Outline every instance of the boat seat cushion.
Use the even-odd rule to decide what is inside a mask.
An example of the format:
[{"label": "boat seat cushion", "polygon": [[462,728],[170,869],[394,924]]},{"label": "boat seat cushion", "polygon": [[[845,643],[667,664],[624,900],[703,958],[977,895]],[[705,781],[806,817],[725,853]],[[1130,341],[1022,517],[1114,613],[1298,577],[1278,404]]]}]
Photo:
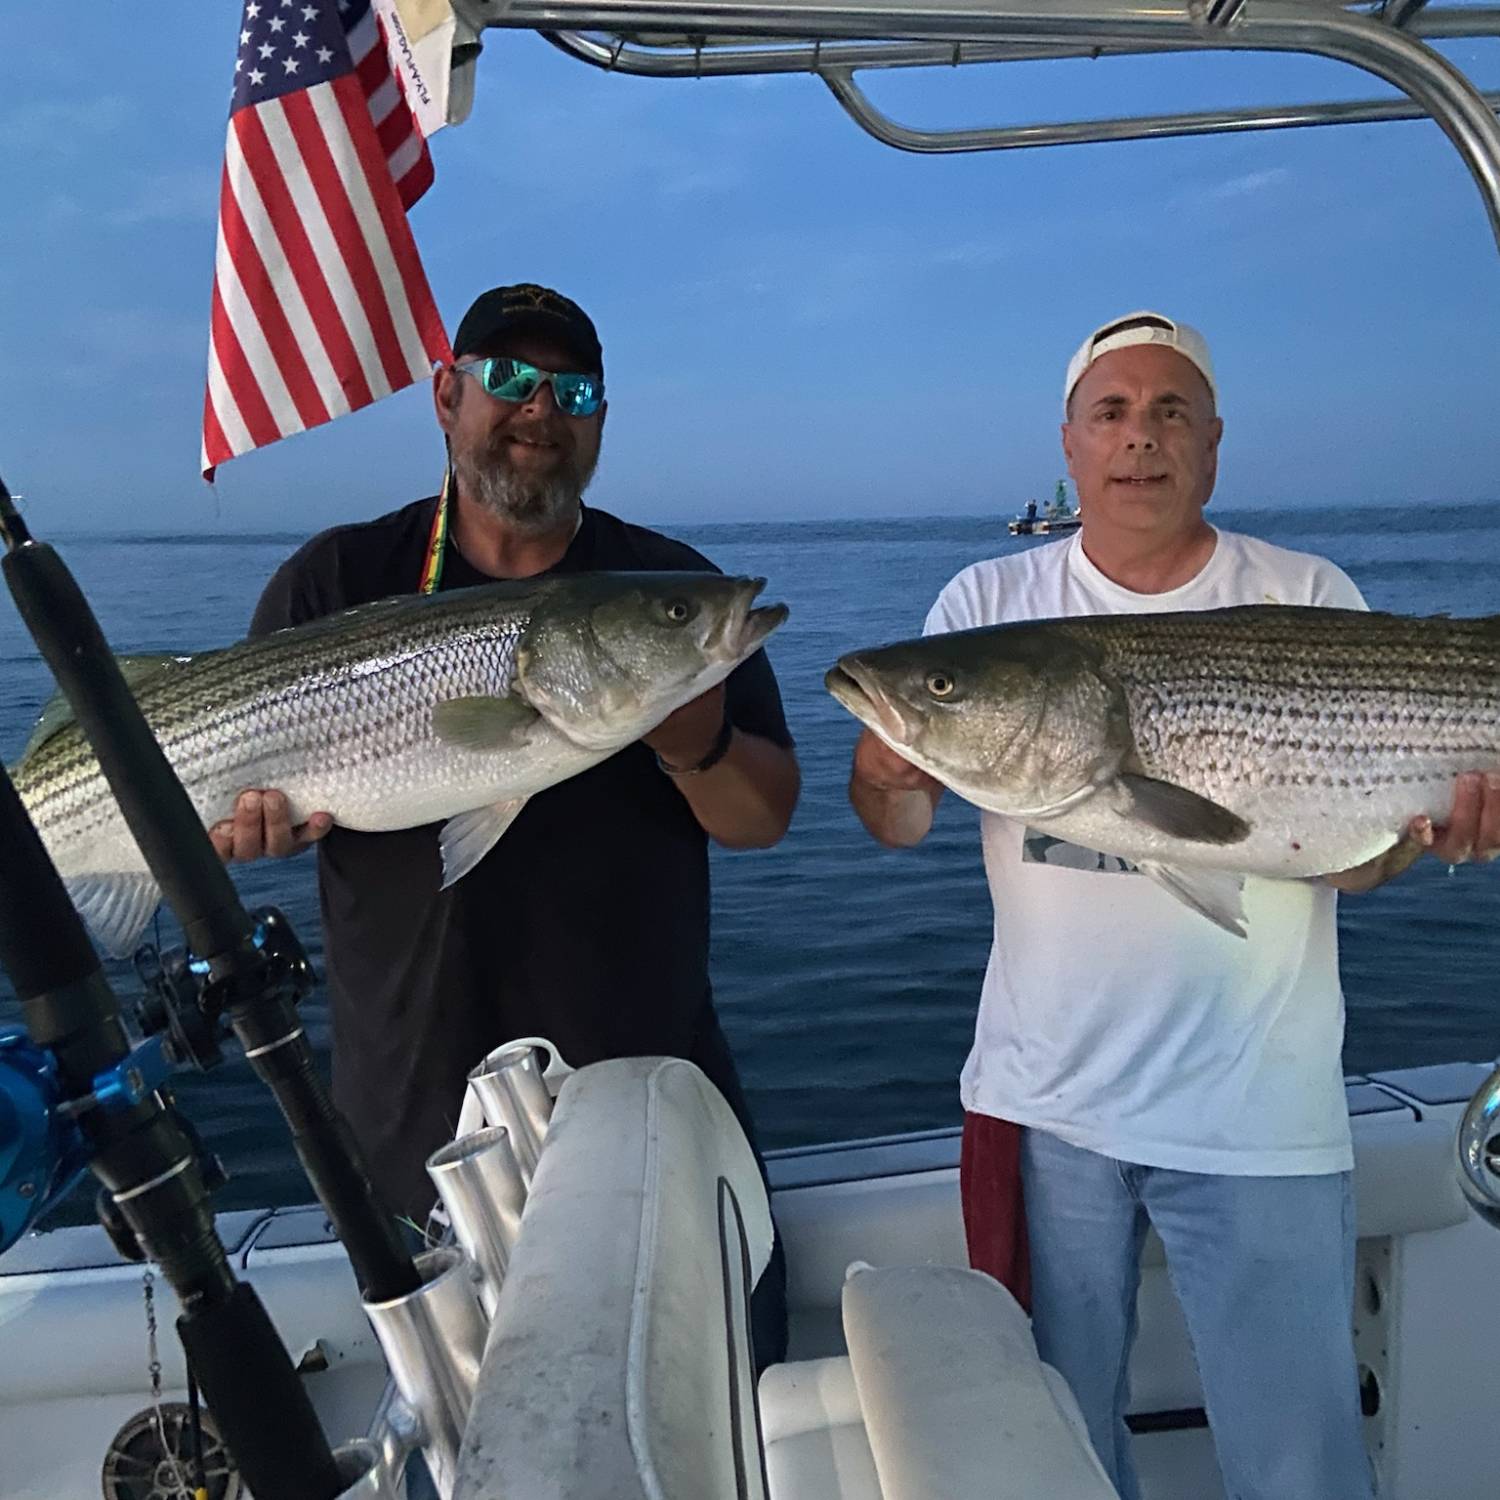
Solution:
[{"label": "boat seat cushion", "polygon": [[773,1365],[760,1377],[759,1393],[766,1468],[770,1500],[883,1500],[863,1421],[850,1362],[845,1356]]},{"label": "boat seat cushion", "polygon": [[768,1200],[753,1152],[723,1098],[694,1065],[673,1058],[615,1059],[580,1069],[566,1080],[557,1101],[500,1295],[461,1453],[454,1500],[516,1496],[545,1500],[758,1500],[763,1494],[753,1404],[753,1357],[748,1345],[747,1292],[768,1261],[773,1237]]},{"label": "boat seat cushion", "polygon": [[843,1314],[852,1370],[883,1500],[1117,1500],[1117,1495],[1089,1443],[1078,1408],[1064,1382],[1040,1360],[1027,1318],[1011,1295],[987,1274],[953,1267],[923,1266],[853,1270],[844,1285]]}]

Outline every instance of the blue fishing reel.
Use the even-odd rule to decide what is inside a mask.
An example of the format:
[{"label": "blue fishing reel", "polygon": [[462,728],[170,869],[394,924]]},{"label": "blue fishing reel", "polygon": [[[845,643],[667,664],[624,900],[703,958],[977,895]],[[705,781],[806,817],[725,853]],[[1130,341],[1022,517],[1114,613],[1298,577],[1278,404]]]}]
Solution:
[{"label": "blue fishing reel", "polygon": [[171,1068],[162,1037],[151,1037],[137,1046],[115,1066],[97,1076],[88,1095],[66,1100],[62,1096],[56,1061],[50,1052],[35,1045],[21,1028],[0,1028],[0,1253],[16,1242],[39,1217],[67,1194],[89,1163],[92,1151],[77,1121],[90,1109],[120,1110],[138,1103],[164,1082]]}]

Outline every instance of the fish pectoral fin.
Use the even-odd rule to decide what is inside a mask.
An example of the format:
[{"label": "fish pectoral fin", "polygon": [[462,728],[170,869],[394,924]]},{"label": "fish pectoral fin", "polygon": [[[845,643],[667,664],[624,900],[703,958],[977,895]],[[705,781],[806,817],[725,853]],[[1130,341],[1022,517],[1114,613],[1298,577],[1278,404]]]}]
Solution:
[{"label": "fish pectoral fin", "polygon": [[540,717],[534,708],[516,697],[470,696],[446,700],[433,708],[433,729],[438,738],[450,747],[476,751],[493,751],[517,743]]},{"label": "fish pectoral fin", "polygon": [[1176,898],[1230,934],[1243,939],[1247,937],[1246,916],[1243,903],[1244,876],[1231,872],[1177,867],[1144,861],[1138,864],[1139,870]]},{"label": "fish pectoral fin", "polygon": [[1114,809],[1123,816],[1145,824],[1167,835],[1181,839],[1218,845],[1236,844],[1248,836],[1251,828],[1242,818],[1215,802],[1179,785],[1133,772],[1123,771],[1115,778]]},{"label": "fish pectoral fin", "polygon": [[442,890],[448,888],[472,870],[494,846],[519,814],[528,799],[524,797],[489,805],[456,815],[443,824],[440,834],[440,851],[443,868]]},{"label": "fish pectoral fin", "polygon": [[65,881],[66,891],[89,930],[112,957],[125,958],[134,952],[161,899],[161,892],[153,876],[143,871],[71,877]]}]

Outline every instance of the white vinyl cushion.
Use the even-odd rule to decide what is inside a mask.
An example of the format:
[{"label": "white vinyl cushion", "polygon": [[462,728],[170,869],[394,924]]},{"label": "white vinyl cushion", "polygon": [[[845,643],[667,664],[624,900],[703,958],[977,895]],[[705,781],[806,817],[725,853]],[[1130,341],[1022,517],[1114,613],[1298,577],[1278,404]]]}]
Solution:
[{"label": "white vinyl cushion", "polygon": [[766,1469],[771,1500],[883,1500],[864,1426],[850,1362],[846,1356],[773,1365],[762,1375],[759,1388]]},{"label": "white vinyl cushion", "polygon": [[1054,1386],[1057,1376],[1041,1364],[1026,1316],[1010,1294],[987,1274],[951,1267],[927,1266],[857,1270],[846,1281],[843,1296],[844,1323],[853,1373],[883,1500],[1117,1500],[1117,1494],[1087,1441],[1075,1403],[1060,1404]]},{"label": "white vinyl cushion", "polygon": [[[455,1500],[728,1500],[759,1489],[754,1429],[744,1432],[744,1402],[731,1397],[731,1369],[744,1390],[753,1379],[747,1348],[731,1351],[719,1230],[721,1179],[732,1190],[744,1223],[752,1283],[767,1263],[773,1238],[768,1201],[753,1153],[723,1098],[696,1067],[679,1059],[611,1059],[569,1076],[559,1095],[500,1297],[462,1451]],[[744,1492],[735,1468],[755,1470]]]}]

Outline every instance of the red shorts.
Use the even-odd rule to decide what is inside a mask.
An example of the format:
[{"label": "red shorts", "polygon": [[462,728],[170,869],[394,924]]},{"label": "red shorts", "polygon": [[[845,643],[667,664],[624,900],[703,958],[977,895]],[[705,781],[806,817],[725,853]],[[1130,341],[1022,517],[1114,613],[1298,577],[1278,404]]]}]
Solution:
[{"label": "red shorts", "polygon": [[993,1117],[965,1112],[960,1170],[960,1191],[970,1266],[994,1277],[1012,1293],[1023,1308],[1030,1312],[1031,1282],[1022,1193],[1021,1160],[1022,1126]]}]

